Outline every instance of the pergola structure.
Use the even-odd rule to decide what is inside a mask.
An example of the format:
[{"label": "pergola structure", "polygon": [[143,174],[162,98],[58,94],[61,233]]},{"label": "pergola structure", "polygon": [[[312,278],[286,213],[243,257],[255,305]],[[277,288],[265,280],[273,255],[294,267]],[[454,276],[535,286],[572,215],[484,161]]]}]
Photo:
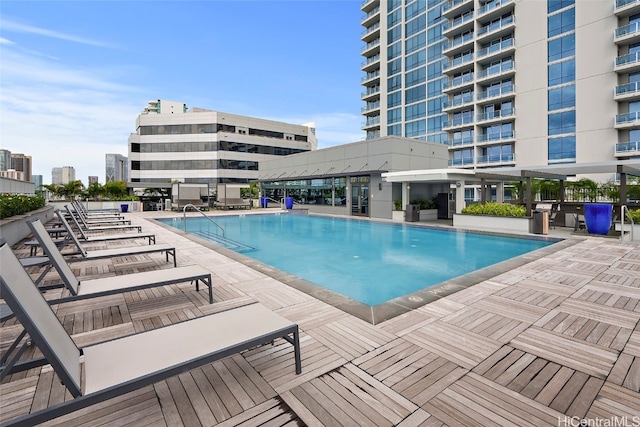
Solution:
[{"label": "pergola structure", "polygon": [[[620,184],[620,200],[623,205],[627,198],[627,175],[640,176],[640,159],[630,159],[589,163],[545,165],[534,167],[511,167],[482,170],[460,169],[454,169],[420,170],[383,173],[382,177],[385,182],[399,182],[403,184],[403,206],[405,202],[405,194],[408,201],[408,190],[412,182],[448,183],[455,184],[456,188],[463,188],[468,183],[479,183],[481,187],[482,202],[486,202],[486,184],[494,182],[503,187],[505,182],[519,181],[527,183],[526,205],[527,215],[531,215],[532,207],[531,182],[532,178],[554,179],[560,181],[561,203],[564,199],[564,183],[569,176],[596,174],[609,174],[618,173]],[[463,191],[456,191],[456,209],[459,213],[464,205],[464,195]]]}]

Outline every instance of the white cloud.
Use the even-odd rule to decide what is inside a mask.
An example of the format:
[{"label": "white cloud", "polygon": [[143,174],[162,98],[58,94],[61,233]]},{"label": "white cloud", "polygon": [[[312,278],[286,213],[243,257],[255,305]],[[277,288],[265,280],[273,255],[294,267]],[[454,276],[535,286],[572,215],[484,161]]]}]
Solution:
[{"label": "white cloud", "polygon": [[12,32],[29,34],[68,41],[76,43],[100,47],[114,47],[107,43],[100,41],[55,31],[50,30],[33,26],[12,21],[8,19],[0,19],[0,25],[4,32]]}]

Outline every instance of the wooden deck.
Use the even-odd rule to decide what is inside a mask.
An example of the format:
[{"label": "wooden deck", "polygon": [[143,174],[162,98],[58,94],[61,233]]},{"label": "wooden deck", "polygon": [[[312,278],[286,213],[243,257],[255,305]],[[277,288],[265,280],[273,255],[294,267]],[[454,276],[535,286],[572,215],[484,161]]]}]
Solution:
[{"label": "wooden deck", "polygon": [[[215,304],[208,304],[207,289],[196,290],[188,283],[62,304],[53,307],[64,327],[80,346],[150,329],[257,301],[301,326],[302,374],[295,375],[292,345],[279,341],[238,354],[51,421],[45,425],[84,426],[113,425],[152,426],[396,426],[542,426],[575,425],[577,419],[585,418],[595,425],[635,425],[640,422],[640,245],[599,238],[577,239],[565,248],[374,326],[144,218],[165,213],[127,213],[146,232],[156,233],[158,241],[176,246],[178,265],[200,264],[213,273]],[[48,365],[8,376],[0,385],[0,420],[5,421],[72,398]],[[160,253],[71,264],[75,274],[83,278],[125,274],[172,267]],[[0,352],[4,353],[22,328],[13,318],[0,325]],[[143,244],[130,241],[94,244],[87,249]],[[19,244],[13,247],[19,256],[28,256],[28,248]],[[39,356],[38,349],[29,348],[22,359]],[[48,300],[62,295],[59,289],[45,292]],[[44,283],[57,283],[57,275],[49,272]],[[40,270],[33,268],[29,272],[36,278]]]}]

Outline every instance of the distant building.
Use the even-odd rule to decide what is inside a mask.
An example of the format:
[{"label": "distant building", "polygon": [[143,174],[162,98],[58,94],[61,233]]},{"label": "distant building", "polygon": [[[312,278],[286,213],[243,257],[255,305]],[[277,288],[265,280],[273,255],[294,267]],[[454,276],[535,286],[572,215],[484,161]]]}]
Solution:
[{"label": "distant building", "polygon": [[136,131],[130,135],[128,142],[130,169],[130,186],[153,187],[168,185],[173,181],[214,184],[223,183],[245,183],[258,178],[258,162],[316,149],[315,124],[298,125],[196,108],[187,109],[186,104],[170,101],[159,100],[150,102],[136,120]]},{"label": "distant building", "polygon": [[0,171],[5,171],[12,168],[11,165],[11,151],[4,149],[0,149]]},{"label": "distant building", "polygon": [[122,181],[127,182],[129,176],[128,169],[128,158],[119,154],[105,154],[105,182],[109,182]]},{"label": "distant building", "polygon": [[43,180],[43,175],[32,175],[32,179],[31,182],[33,182],[35,186],[35,191],[40,191],[42,190]]},{"label": "distant building", "polygon": [[9,170],[4,170],[0,171],[0,177],[8,178],[16,180],[25,181],[24,177],[24,173],[21,171],[17,171],[14,169],[7,169]]},{"label": "distant building", "polygon": [[11,153],[11,168],[23,173],[23,180],[27,181],[31,181],[32,177],[32,157],[19,153]]},{"label": "distant building", "polygon": [[93,183],[98,183],[98,176],[88,176],[88,185],[92,184]]},{"label": "distant building", "polygon": [[76,180],[75,168],[71,166],[65,166],[61,167],[54,167],[52,170],[52,184],[66,184]]}]

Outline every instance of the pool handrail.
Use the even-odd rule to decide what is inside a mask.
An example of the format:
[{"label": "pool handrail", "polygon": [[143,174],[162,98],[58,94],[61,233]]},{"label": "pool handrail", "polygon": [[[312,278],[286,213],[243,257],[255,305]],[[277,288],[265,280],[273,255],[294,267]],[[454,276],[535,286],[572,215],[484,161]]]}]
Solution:
[{"label": "pool handrail", "polygon": [[187,233],[186,226],[186,211],[188,207],[192,207],[195,211],[201,214],[201,215],[212,223],[222,231],[222,237],[226,237],[224,235],[225,232],[223,227],[222,227],[199,209],[194,205],[189,203],[184,206],[183,211],[183,220],[184,232]]},{"label": "pool handrail", "polygon": [[630,226],[631,224],[630,231],[630,241],[634,241],[634,221],[630,214],[629,210],[627,205],[622,205],[621,208],[621,230],[620,241],[623,241],[624,239],[625,232],[624,228],[625,222],[625,209],[627,214],[628,216],[629,214]]}]

